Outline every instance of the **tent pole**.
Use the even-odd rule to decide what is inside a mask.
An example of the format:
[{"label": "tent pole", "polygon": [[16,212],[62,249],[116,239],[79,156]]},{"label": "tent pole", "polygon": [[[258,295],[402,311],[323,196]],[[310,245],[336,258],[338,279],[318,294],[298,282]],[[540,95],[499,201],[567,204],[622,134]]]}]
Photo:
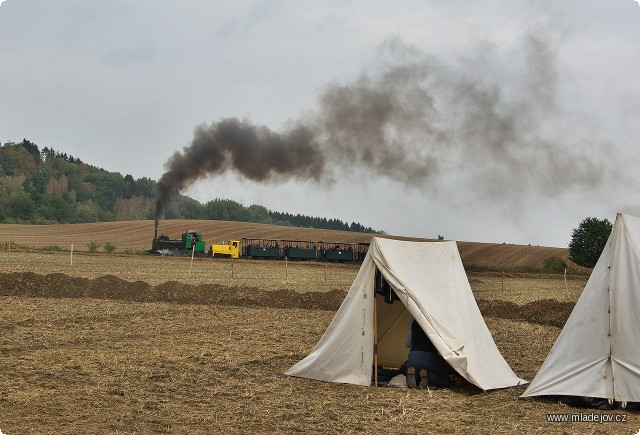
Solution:
[{"label": "tent pole", "polygon": [[377,300],[376,295],[374,290],[374,349],[374,373],[375,387],[378,387],[378,338],[377,315]]}]

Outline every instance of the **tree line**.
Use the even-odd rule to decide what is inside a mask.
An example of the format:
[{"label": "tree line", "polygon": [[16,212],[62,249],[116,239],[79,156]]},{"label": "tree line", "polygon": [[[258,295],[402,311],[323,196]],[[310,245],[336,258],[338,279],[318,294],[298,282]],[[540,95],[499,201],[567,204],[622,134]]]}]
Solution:
[{"label": "tree line", "polygon": [[[77,223],[152,219],[156,193],[156,182],[146,177],[136,179],[132,176],[109,171],[86,163],[75,157],[48,147],[41,149],[33,142],[24,139],[20,143],[6,142],[0,146],[0,223],[27,223],[32,224]],[[302,227],[378,233],[383,233],[356,222],[350,223],[338,220],[272,211],[261,205],[245,206],[230,199],[215,199],[204,204],[183,195],[179,195],[166,207],[164,219],[202,219],[250,222]]]}]

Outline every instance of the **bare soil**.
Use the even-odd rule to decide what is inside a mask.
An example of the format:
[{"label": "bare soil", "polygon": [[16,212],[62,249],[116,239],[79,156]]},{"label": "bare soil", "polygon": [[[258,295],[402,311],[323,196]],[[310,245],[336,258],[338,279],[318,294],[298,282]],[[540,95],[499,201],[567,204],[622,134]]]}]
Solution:
[{"label": "bare soil", "polygon": [[[283,373],[312,350],[344,298],[349,283],[329,286],[323,281],[310,287],[302,277],[316,273],[314,264],[300,267],[287,288],[277,286],[288,282],[270,279],[273,262],[245,263],[257,277],[251,281],[228,281],[229,285],[202,280],[192,284],[184,278],[152,284],[138,279],[122,279],[117,269],[98,277],[83,268],[43,274],[10,268],[21,263],[9,262],[6,257],[0,257],[0,396],[0,430],[7,434],[148,433],[418,433],[635,433],[640,427],[640,414],[623,410],[592,412],[626,416],[626,423],[546,423],[547,413],[574,414],[593,411],[570,408],[550,400],[518,399],[525,386],[484,393],[474,387],[429,391],[351,386],[287,377]],[[585,281],[565,283],[561,277],[510,276],[505,280],[499,276],[476,274],[470,279],[487,324],[501,352],[517,374],[531,380],[546,357]],[[123,257],[132,269],[145,275],[149,264],[139,256]],[[60,267],[46,254],[31,254],[28,264],[50,263],[53,269]],[[336,265],[338,275],[346,271]]]}]

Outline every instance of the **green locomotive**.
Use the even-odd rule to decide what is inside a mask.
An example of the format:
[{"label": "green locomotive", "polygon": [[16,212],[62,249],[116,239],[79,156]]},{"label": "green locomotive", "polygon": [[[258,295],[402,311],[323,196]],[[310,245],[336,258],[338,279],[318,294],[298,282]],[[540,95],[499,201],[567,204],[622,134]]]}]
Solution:
[{"label": "green locomotive", "polygon": [[167,236],[163,234],[154,238],[152,242],[152,247],[150,251],[153,254],[185,255],[189,255],[193,252],[195,255],[204,256],[206,252],[206,244],[202,237],[201,233],[191,230],[189,230],[181,235],[181,239],[177,240],[172,240]]}]

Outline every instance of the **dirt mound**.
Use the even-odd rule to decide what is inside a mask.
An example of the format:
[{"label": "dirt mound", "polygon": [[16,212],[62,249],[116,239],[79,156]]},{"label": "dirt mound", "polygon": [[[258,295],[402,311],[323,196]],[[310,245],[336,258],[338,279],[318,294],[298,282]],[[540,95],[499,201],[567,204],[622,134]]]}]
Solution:
[{"label": "dirt mound", "polygon": [[60,273],[41,275],[29,272],[23,273],[0,273],[0,296],[20,296],[54,298],[90,298],[147,302],[170,302],[182,304],[204,304],[280,308],[297,308],[334,311],[338,309],[345,296],[345,292],[337,289],[327,292],[314,292],[300,293],[290,290],[267,291],[251,287],[229,287],[213,284],[207,284],[194,286],[173,281],[154,286],[142,281],[128,282],[112,275],[108,275],[93,279],[71,277]]},{"label": "dirt mound", "polygon": [[[91,298],[145,302],[171,302],[181,304],[190,304],[282,308],[295,308],[334,311],[338,309],[347,294],[343,291],[335,289],[328,292],[309,292],[301,293],[288,289],[267,291],[252,287],[228,287],[216,284],[190,285],[173,281],[154,286],[142,281],[128,282],[112,275],[108,275],[93,279],[72,277],[59,273],[40,275],[30,272],[23,273],[0,273],[0,296],[23,296],[53,298]],[[573,303],[547,299],[532,302],[521,306],[507,301],[478,299],[478,304],[483,316],[502,318],[558,327],[562,327],[574,307]]]},{"label": "dirt mound", "polygon": [[547,299],[531,302],[521,306],[511,302],[496,300],[486,300],[478,299],[477,302],[483,316],[494,317],[552,326],[562,328],[573,309],[575,304],[571,302],[563,302],[552,299]]}]

